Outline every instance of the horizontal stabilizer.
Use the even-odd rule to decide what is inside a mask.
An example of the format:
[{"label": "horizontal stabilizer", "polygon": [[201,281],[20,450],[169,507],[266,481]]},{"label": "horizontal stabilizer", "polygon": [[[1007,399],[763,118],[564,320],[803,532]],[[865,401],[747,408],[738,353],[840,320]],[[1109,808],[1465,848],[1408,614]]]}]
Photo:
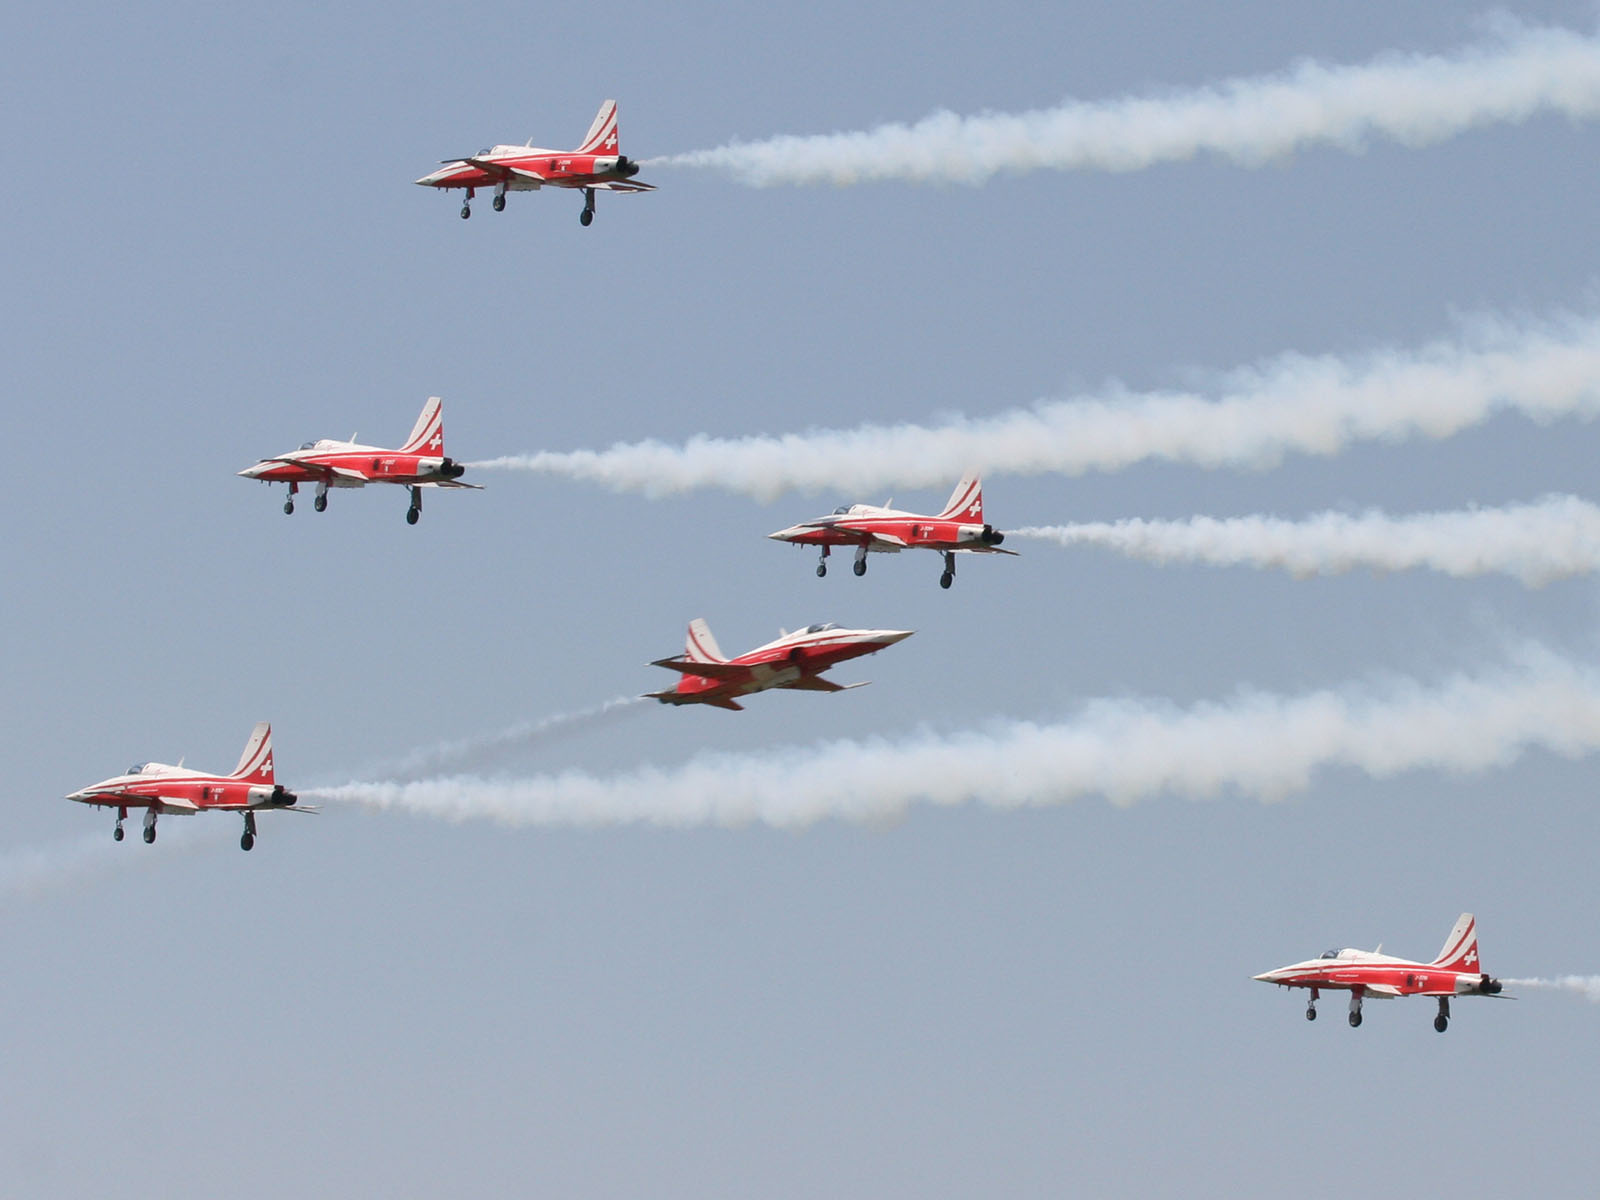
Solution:
[{"label": "horizontal stabilizer", "polygon": [[706,704],[742,712],[744,707],[730,698],[704,699],[695,693],[684,693],[672,691],[643,694],[642,698],[654,698],[661,702],[674,705],[697,704]]},{"label": "horizontal stabilizer", "polygon": [[621,181],[610,181],[583,185],[598,190],[627,193],[648,192],[656,189],[655,185],[630,180],[625,182]]}]

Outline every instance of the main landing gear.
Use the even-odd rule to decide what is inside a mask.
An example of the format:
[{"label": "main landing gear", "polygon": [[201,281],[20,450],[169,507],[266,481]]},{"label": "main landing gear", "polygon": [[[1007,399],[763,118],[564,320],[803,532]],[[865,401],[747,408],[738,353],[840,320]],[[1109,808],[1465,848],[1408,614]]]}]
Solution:
[{"label": "main landing gear", "polygon": [[496,185],[495,193],[492,200],[492,207],[494,211],[499,212],[504,210],[506,202],[506,186],[503,182]]},{"label": "main landing gear", "polygon": [[156,839],[156,830],[158,811],[153,805],[146,810],[143,825],[143,841],[148,844],[153,844]]},{"label": "main landing gear", "polygon": [[255,814],[247,811],[244,815],[244,831],[240,840],[241,849],[247,852],[251,850],[255,842],[256,830]]},{"label": "main landing gear", "polygon": [[827,565],[826,561],[829,556],[830,547],[825,544],[821,548],[818,564],[816,568],[816,575],[819,577],[825,577],[827,573]]},{"label": "main landing gear", "polygon": [[580,215],[580,224],[586,227],[593,222],[595,211],[595,190],[591,188],[584,188],[585,206]]},{"label": "main landing gear", "polygon": [[124,840],[124,836],[123,823],[127,816],[127,811],[126,807],[118,807],[118,816],[114,828],[113,839],[117,842]]},{"label": "main landing gear", "polygon": [[320,513],[326,510],[328,501],[327,496],[328,484],[326,480],[320,480],[317,485],[314,501],[314,510]]},{"label": "main landing gear", "polygon": [[955,575],[955,561],[953,552],[947,551],[943,553],[944,559],[944,571],[940,577],[940,586],[944,589],[951,588]]},{"label": "main landing gear", "polygon": [[294,482],[288,483],[289,495],[284,504],[283,510],[286,515],[292,515],[294,508],[294,498],[298,491],[298,484]]},{"label": "main landing gear", "polygon": [[1362,1007],[1363,991],[1358,988],[1352,991],[1348,1020],[1351,1027],[1355,1028],[1360,1026],[1362,1022]]},{"label": "main landing gear", "polygon": [[1445,996],[1440,996],[1438,1002],[1438,1012],[1432,1024],[1437,1032],[1442,1033],[1448,1029],[1450,1011],[1449,998]]},{"label": "main landing gear", "polygon": [[475,189],[469,187],[466,191],[466,193],[460,213],[460,217],[464,220],[469,219],[471,215],[470,204],[471,199],[475,197]]},{"label": "main landing gear", "polygon": [[1319,990],[1312,987],[1310,998],[1308,1002],[1305,1014],[1306,1020],[1313,1021],[1317,1019],[1317,1013],[1315,1007],[1316,1002],[1319,997]]},{"label": "main landing gear", "polygon": [[865,544],[857,547],[852,569],[856,577],[864,576],[867,570],[867,559],[868,549]]},{"label": "main landing gear", "polygon": [[407,524],[415,525],[419,519],[422,505],[422,500],[420,488],[412,486],[408,488],[411,496],[411,502],[406,515]]}]

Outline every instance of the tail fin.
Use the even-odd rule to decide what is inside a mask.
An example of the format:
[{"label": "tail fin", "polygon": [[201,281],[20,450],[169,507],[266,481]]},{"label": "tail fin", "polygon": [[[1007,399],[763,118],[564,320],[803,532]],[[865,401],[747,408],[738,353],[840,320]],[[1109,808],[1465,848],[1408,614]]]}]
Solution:
[{"label": "tail fin", "polygon": [[231,777],[246,780],[252,783],[271,784],[275,783],[270,722],[260,722],[255,725],[237,766]]},{"label": "tail fin", "polygon": [[615,100],[607,99],[602,104],[584,140],[575,153],[583,154],[590,153],[602,154],[607,153],[619,153],[619,142],[617,108]]},{"label": "tail fin", "polygon": [[440,397],[429,397],[407,441],[400,449],[400,453],[443,454],[442,403]]},{"label": "tail fin", "polygon": [[696,618],[689,623],[686,643],[685,656],[689,661],[719,663],[729,661],[722,653],[707,624],[702,618]]},{"label": "tail fin", "polygon": [[1444,969],[1469,972],[1482,970],[1479,959],[1477,931],[1473,914],[1464,912],[1457,920],[1439,955],[1431,965]]},{"label": "tail fin", "polygon": [[957,519],[976,524],[982,524],[984,520],[983,514],[981,482],[977,475],[969,474],[961,479],[951,496],[946,508],[940,515],[940,519]]}]

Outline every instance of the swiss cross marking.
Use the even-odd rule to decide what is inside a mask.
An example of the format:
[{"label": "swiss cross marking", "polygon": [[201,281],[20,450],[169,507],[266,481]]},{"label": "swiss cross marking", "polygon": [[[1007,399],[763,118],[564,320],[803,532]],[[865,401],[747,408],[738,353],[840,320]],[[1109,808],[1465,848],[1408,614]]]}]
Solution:
[{"label": "swiss cross marking", "polygon": [[436,433],[431,440],[427,443],[429,447],[436,450],[442,448],[442,430]]},{"label": "swiss cross marking", "polygon": [[1474,948],[1463,960],[1464,963],[1469,966],[1473,964],[1479,959],[1476,951]]},{"label": "swiss cross marking", "polygon": [[260,770],[265,771],[270,771],[272,768],[272,761],[270,755],[263,763]]},{"label": "swiss cross marking", "polygon": [[612,131],[603,143],[603,146],[608,149],[615,149],[618,144],[618,140],[616,132]]}]

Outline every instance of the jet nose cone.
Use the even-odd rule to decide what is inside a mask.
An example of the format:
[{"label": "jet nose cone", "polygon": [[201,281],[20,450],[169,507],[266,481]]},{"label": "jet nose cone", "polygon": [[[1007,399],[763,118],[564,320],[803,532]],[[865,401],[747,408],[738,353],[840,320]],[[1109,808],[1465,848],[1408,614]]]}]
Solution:
[{"label": "jet nose cone", "polygon": [[1269,971],[1252,977],[1255,981],[1272,982],[1277,982],[1280,977],[1280,972],[1276,971]]},{"label": "jet nose cone", "polygon": [[255,478],[259,476],[264,468],[264,464],[259,463],[236,472],[238,476],[250,478]]},{"label": "jet nose cone", "polygon": [[799,527],[795,526],[791,526],[767,535],[769,539],[787,541],[792,539],[795,534],[799,531]]},{"label": "jet nose cone", "polygon": [[902,641],[911,636],[916,631],[882,630],[873,631],[871,639],[886,645],[891,645]]}]

